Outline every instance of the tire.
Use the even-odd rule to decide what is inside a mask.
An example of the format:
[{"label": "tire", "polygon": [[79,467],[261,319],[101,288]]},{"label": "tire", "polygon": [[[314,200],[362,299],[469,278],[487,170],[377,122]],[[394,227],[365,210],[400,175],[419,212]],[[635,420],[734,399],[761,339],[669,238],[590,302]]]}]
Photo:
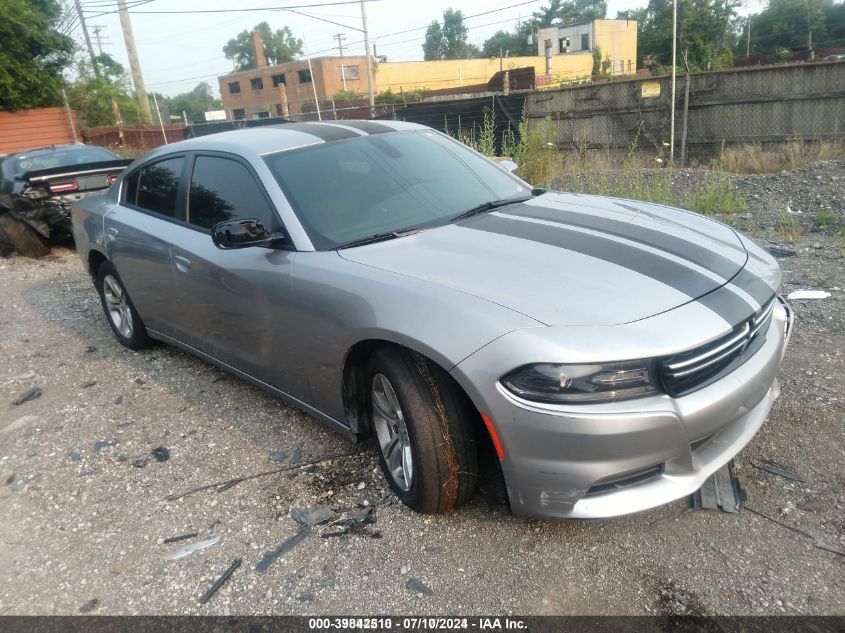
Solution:
[{"label": "tire", "polygon": [[[368,411],[379,452],[381,469],[393,491],[405,505],[420,513],[444,513],[459,507],[473,495],[478,477],[478,462],[473,428],[474,408],[455,382],[441,369],[417,353],[398,348],[382,348],[371,356],[368,369],[369,400]],[[408,469],[406,459],[412,460]]]},{"label": "tire", "polygon": [[146,329],[121,281],[116,269],[110,262],[103,262],[97,269],[95,280],[95,285],[98,292],[106,319],[113,332],[120,343],[131,350],[139,350],[150,345],[151,341],[147,334]]}]

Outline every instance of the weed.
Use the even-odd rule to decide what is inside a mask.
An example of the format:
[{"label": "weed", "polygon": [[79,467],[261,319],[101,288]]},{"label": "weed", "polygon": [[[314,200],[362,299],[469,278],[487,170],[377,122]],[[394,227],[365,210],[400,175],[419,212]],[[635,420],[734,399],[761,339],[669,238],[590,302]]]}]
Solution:
[{"label": "weed", "polygon": [[717,181],[707,183],[702,190],[698,191],[688,198],[685,204],[686,208],[708,215],[719,214],[735,214],[746,210],[747,202],[741,195],[737,193],[730,179],[724,176]]},{"label": "weed", "polygon": [[784,239],[790,242],[795,242],[801,237],[801,229],[796,216],[792,214],[784,213],[781,217],[779,223],[779,232]]},{"label": "weed", "polygon": [[816,220],[818,227],[823,230],[828,229],[834,229],[838,223],[838,217],[831,209],[825,208],[819,208],[817,213]]},{"label": "weed", "polygon": [[726,148],[723,140],[721,154],[707,165],[713,170],[726,172],[755,174],[766,173],[774,173],[784,170],[793,170],[812,162],[845,158],[845,141],[805,141],[797,140],[789,143],[784,143],[765,148],[759,144],[749,144]]}]

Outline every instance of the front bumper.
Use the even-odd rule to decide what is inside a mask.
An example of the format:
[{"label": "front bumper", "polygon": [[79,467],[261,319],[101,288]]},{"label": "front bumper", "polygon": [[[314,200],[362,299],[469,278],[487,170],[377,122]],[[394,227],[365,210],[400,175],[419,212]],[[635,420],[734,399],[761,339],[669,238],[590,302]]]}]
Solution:
[{"label": "front bumper", "polygon": [[[512,509],[516,514],[545,518],[606,518],[650,509],[693,493],[713,473],[734,457],[760,429],[780,391],[776,376],[792,330],[793,313],[782,299],[776,307],[762,347],[740,366],[716,382],[678,399],[663,395],[609,404],[576,406],[544,405],[519,400],[496,383],[495,390],[474,393],[492,420],[506,453],[501,463]],[[482,353],[459,364],[455,377],[466,378],[491,359]]]}]

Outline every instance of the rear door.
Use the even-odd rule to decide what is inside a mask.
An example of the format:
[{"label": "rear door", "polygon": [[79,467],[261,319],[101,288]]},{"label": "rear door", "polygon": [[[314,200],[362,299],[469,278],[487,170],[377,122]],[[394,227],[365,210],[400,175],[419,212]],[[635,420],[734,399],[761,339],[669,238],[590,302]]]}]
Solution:
[{"label": "rear door", "polygon": [[170,239],[184,217],[185,179],[187,160],[185,155],[172,155],[145,164],[134,170],[123,180],[119,204],[104,217],[104,230],[107,252],[131,297],[139,314],[147,327],[170,336],[175,333],[175,300],[178,294],[171,266]]},{"label": "rear door", "polygon": [[190,172],[185,224],[176,228],[172,235],[172,271],[178,290],[178,339],[250,375],[302,399],[307,399],[308,393],[304,372],[295,370],[289,361],[291,346],[296,339],[296,329],[289,317],[291,267],[296,254],[291,246],[280,245],[273,248],[254,247],[231,250],[219,250],[212,242],[210,230],[217,223],[228,220],[256,218],[272,230],[284,233],[284,228],[270,200],[255,173],[247,162],[234,155],[219,153],[196,153],[193,158]]}]

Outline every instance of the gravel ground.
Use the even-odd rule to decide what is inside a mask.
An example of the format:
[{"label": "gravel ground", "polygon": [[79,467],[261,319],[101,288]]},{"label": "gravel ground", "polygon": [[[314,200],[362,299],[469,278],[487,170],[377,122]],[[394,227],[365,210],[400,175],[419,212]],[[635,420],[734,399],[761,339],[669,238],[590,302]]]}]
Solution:
[{"label": "gravel ground", "polygon": [[[136,354],[119,346],[105,323],[92,285],[72,251],[58,250],[41,262],[15,258],[0,263],[0,343],[4,360],[0,372],[0,518],[0,614],[297,614],[330,613],[702,614],[845,614],[845,403],[840,381],[845,369],[845,244],[840,234],[819,232],[811,220],[818,206],[826,205],[842,218],[845,165],[831,162],[786,174],[737,178],[750,203],[748,213],[734,219],[762,243],[796,251],[782,260],[786,290],[823,289],[832,292],[830,299],[794,301],[798,323],[780,375],[783,392],[763,429],[734,463],[749,500],[739,514],[691,510],[686,500],[618,520],[556,523],[521,520],[479,498],[451,516],[418,516],[395,502],[382,483],[372,444],[351,445],[307,415],[185,353],[163,345]],[[302,528],[300,510],[330,506],[333,520],[349,519],[349,533],[328,524]],[[789,244],[777,227],[788,203],[806,233]],[[243,563],[206,606],[197,601],[235,558]],[[754,466],[769,458],[802,475],[806,483],[782,478]],[[195,487],[270,471],[274,473],[168,500]],[[183,547],[214,538],[219,542],[175,560],[167,557]],[[11,402],[36,386],[41,396],[14,406]],[[276,547],[283,551],[262,572],[255,568]],[[195,533],[189,539],[167,544],[165,539]],[[370,507],[373,523],[361,524]]]}]

